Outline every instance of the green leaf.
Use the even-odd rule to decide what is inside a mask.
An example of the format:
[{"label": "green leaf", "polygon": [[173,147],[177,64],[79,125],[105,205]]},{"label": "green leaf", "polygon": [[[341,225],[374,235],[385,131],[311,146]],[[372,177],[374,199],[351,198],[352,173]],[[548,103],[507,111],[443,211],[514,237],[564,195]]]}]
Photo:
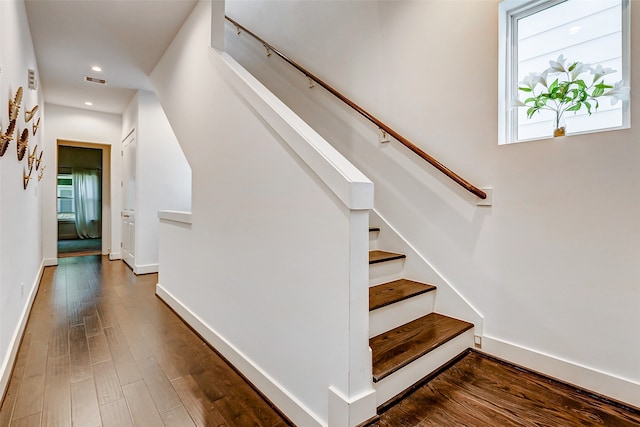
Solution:
[{"label": "green leaf", "polygon": [[596,86],[593,91],[591,95],[593,98],[601,96],[604,94],[604,88],[602,88],[598,86]]},{"label": "green leaf", "polygon": [[558,84],[558,79],[556,79],[549,87],[549,92],[554,92],[552,91],[557,90]]},{"label": "green leaf", "polygon": [[531,102],[536,102],[536,98],[530,97],[532,98],[528,98],[525,100],[524,101],[525,104]]},{"label": "green leaf", "polygon": [[535,107],[532,107],[527,110],[527,115],[529,119],[533,116],[534,113],[538,111],[539,110]]},{"label": "green leaf", "polygon": [[588,102],[586,101],[582,103],[586,106],[589,116],[590,115],[592,114],[591,109],[591,104]]},{"label": "green leaf", "polygon": [[519,91],[520,90],[524,92],[532,92],[532,89],[528,87],[519,87]]},{"label": "green leaf", "polygon": [[583,105],[579,102],[574,105],[566,109],[566,111],[576,111],[576,112],[580,110],[582,106]]},{"label": "green leaf", "polygon": [[597,83],[596,88],[609,89],[613,88],[613,86],[611,85],[609,85],[603,82],[602,82],[598,84]]}]

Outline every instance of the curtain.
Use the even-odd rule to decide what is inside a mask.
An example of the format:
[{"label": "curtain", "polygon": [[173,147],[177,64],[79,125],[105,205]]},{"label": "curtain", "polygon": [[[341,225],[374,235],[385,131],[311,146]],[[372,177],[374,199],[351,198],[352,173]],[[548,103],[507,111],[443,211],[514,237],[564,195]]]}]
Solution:
[{"label": "curtain", "polygon": [[75,221],[77,233],[81,239],[90,238],[101,238],[101,211],[100,178],[99,171],[95,169],[73,169],[72,173],[73,177],[74,198],[75,208]]}]

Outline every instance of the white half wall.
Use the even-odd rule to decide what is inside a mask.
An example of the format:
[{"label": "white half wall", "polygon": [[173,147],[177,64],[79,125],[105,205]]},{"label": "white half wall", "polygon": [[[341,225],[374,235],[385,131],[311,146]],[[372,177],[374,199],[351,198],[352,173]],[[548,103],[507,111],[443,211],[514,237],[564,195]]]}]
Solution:
[{"label": "white half wall", "polygon": [[339,418],[336,426],[353,426],[375,414],[375,396],[371,384],[371,358],[368,347],[368,285],[367,281],[368,211],[373,201],[373,186],[363,175],[228,56],[210,49],[210,3],[200,2],[152,74],[152,81],[193,171],[191,225],[164,218],[161,223],[160,267],[158,292],[298,425],[321,426]]},{"label": "white half wall", "polygon": [[[637,257],[640,252],[640,129],[640,104],[635,96],[640,85],[640,68],[631,68],[631,129],[498,146],[498,0],[422,1],[313,1],[225,0],[228,14],[358,103],[478,187],[493,187],[493,207],[476,207],[474,198],[394,141],[385,145],[378,144],[379,131],[319,87],[309,90],[307,79],[275,56],[267,57],[263,47],[244,33],[238,36],[232,24],[226,26],[226,51],[238,61],[375,182],[376,191],[375,209],[484,316],[484,335],[634,384],[640,383],[640,342],[636,328],[640,321],[640,264]],[[631,1],[631,28],[640,28],[640,1]],[[640,56],[640,32],[632,32],[632,58]],[[575,382],[598,392],[607,392],[598,381]],[[622,399],[639,406],[640,388]],[[550,373],[565,380],[561,370]]]},{"label": "white half wall", "polygon": [[121,224],[120,218],[121,200],[120,171],[121,167],[120,156],[120,136],[122,125],[122,119],[120,115],[96,112],[56,105],[47,104],[44,131],[44,154],[43,158],[46,168],[43,184],[43,247],[44,257],[47,265],[55,265],[57,261],[57,214],[56,210],[57,162],[57,144],[58,140],[106,145],[111,147],[110,164],[110,205],[103,198],[103,222],[108,220],[110,225],[110,233],[107,237],[111,241],[107,252],[114,258],[120,258]]}]

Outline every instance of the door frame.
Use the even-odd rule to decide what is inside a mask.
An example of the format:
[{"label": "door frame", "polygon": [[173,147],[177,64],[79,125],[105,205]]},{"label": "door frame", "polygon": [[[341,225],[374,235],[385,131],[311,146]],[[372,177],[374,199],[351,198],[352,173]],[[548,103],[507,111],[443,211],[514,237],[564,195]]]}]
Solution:
[{"label": "door frame", "polygon": [[[106,144],[76,141],[61,139],[56,139],[56,160],[55,164],[56,184],[57,189],[57,177],[59,165],[58,162],[58,149],[61,146],[96,149],[102,150],[102,231],[102,246],[101,251],[102,255],[107,255],[111,253],[111,243],[112,238],[111,233],[112,227],[111,208],[112,204],[111,181],[111,145]],[[55,211],[57,217],[57,207]]]}]

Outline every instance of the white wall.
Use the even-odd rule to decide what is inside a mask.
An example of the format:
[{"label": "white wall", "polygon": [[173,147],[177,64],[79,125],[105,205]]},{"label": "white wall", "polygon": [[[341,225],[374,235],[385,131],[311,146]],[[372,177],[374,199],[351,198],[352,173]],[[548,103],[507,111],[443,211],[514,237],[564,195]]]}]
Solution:
[{"label": "white wall", "polygon": [[47,104],[44,132],[44,161],[47,167],[43,181],[43,249],[45,261],[48,265],[57,265],[57,232],[56,189],[57,141],[62,140],[106,145],[111,147],[110,162],[110,206],[107,202],[107,198],[103,197],[103,223],[108,220],[110,225],[110,233],[102,238],[111,245],[106,248],[112,259],[120,259],[121,225],[120,221],[121,199],[120,174],[121,169],[119,144],[122,125],[122,117],[118,115],[96,112],[50,104]]},{"label": "white wall", "polygon": [[[191,225],[161,223],[161,258],[158,293],[204,335],[299,426],[328,425],[331,406],[333,417],[345,416],[331,425],[354,425],[375,414],[375,398],[371,384],[371,362],[368,348],[367,207],[348,209],[359,193],[351,188],[349,178],[357,174],[371,204],[372,184],[262,87],[256,87],[217,52],[210,51],[210,4],[200,2],[152,74],[152,81],[194,173]],[[351,407],[361,406],[357,415],[350,412]],[[324,167],[334,179],[326,180]]]},{"label": "white wall", "polygon": [[134,269],[137,273],[148,273],[158,271],[158,241],[159,225],[158,210],[172,210],[191,211],[191,169],[183,153],[161,105],[154,93],[147,91],[139,91],[129,105],[123,116],[122,141],[134,128],[136,133],[136,188],[135,209],[136,215]]},{"label": "white wall", "polygon": [[[478,208],[473,198],[398,144],[379,146],[377,130],[318,88],[309,91],[306,79],[274,56],[267,58],[263,47],[227,24],[227,50],[373,180],[376,186],[376,209],[484,315],[485,349],[553,375],[640,406],[640,341],[635,327],[640,323],[640,264],[637,259],[640,252],[640,136],[638,128],[497,147],[497,86],[498,40],[497,1],[370,1],[366,2],[318,1],[251,1],[227,0],[227,13],[327,81],[474,184],[494,187],[492,208]],[[632,28],[640,27],[639,1],[632,0]],[[640,85],[640,69],[632,68],[632,98]],[[631,124],[640,122],[640,102],[633,103]],[[640,34],[633,32],[632,55],[637,57]]]},{"label": "white wall", "polygon": [[[1,1],[0,6],[0,106],[0,124],[5,131],[8,123],[7,101],[13,98],[19,86],[23,87],[24,93],[14,136],[4,156],[0,158],[0,395],[4,394],[21,335],[42,270],[41,226],[41,204],[44,182],[38,182],[35,167],[27,190],[23,190],[23,174],[27,166],[27,155],[19,163],[16,153],[16,141],[24,128],[28,127],[31,136],[31,123],[25,124],[24,109],[31,109],[36,105],[40,106],[38,117],[43,115],[43,99],[40,90],[32,91],[27,88],[27,68],[38,70],[23,1]],[[42,130],[35,137],[29,136],[30,151],[37,144],[42,149]]]}]

